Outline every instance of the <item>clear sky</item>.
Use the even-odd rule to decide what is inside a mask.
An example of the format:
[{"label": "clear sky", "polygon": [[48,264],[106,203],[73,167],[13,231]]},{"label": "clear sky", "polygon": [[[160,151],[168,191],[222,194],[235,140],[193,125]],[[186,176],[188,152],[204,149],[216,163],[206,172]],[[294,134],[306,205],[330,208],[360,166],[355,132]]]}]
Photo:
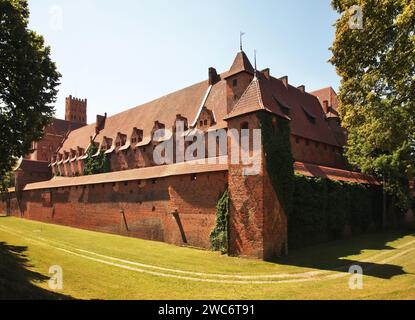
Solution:
[{"label": "clear sky", "polygon": [[253,50],[257,50],[259,69],[269,67],[273,76],[280,77],[288,74],[290,83],[297,86],[303,83],[308,91],[332,85],[337,90],[340,81],[333,66],[327,62],[331,55],[329,48],[333,42],[335,29],[333,25],[338,15],[330,7],[330,0],[186,0],[29,0],[29,5],[31,12],[30,27],[44,36],[47,44],[51,46],[53,59],[62,75],[60,90],[56,107],[58,118],[64,118],[64,98],[70,94],[82,98],[88,98],[88,123],[94,122],[96,114],[107,113],[111,115],[157,98],[166,94],[207,79],[208,67],[214,66],[220,72],[228,70],[239,48],[239,32],[244,30],[244,50],[253,62]]}]

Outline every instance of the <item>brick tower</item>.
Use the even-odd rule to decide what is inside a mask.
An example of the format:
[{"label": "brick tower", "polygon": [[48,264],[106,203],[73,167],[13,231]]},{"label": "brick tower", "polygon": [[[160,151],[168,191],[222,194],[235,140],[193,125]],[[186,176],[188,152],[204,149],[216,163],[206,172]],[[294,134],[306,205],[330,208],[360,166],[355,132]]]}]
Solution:
[{"label": "brick tower", "polygon": [[66,103],[65,120],[85,125],[87,124],[87,99],[79,99],[74,97],[70,96],[66,98]]}]

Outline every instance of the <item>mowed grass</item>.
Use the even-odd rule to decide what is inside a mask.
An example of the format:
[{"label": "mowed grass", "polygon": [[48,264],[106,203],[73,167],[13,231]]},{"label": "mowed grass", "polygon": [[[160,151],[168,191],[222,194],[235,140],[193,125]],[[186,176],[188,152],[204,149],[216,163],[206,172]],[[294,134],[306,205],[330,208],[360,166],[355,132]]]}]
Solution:
[{"label": "mowed grass", "polygon": [[[8,217],[0,217],[0,298],[47,299],[241,299],[415,299],[415,235],[406,233],[385,233],[362,236],[312,247],[291,253],[289,257],[271,262],[267,262],[229,257],[215,252],[173,246],[167,244],[93,232]],[[364,267],[363,290],[350,290],[348,268],[353,264]],[[63,290],[54,291],[48,288],[49,268],[57,264],[63,268]]]}]

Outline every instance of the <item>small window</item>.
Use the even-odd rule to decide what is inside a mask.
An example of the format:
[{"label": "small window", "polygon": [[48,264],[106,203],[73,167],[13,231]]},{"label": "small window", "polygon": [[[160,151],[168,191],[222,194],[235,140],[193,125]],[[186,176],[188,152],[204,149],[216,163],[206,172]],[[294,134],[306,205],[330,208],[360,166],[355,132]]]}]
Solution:
[{"label": "small window", "polygon": [[315,142],[315,147],[318,149],[320,146],[321,145],[317,142]]},{"label": "small window", "polygon": [[157,179],[152,179],[152,184],[156,184],[157,183]]},{"label": "small window", "polygon": [[203,120],[200,121],[200,126],[203,126]]},{"label": "small window", "polygon": [[192,174],[191,177],[191,181],[196,181],[197,179],[197,175],[196,174]]},{"label": "small window", "polygon": [[236,87],[238,84],[238,80],[236,79],[234,79],[232,85],[233,83],[233,87]]},{"label": "small window", "polygon": [[248,122],[245,122],[241,124],[241,129],[249,129],[249,126]]},{"label": "small window", "polygon": [[206,120],[204,120],[204,126],[207,126],[208,125],[208,121]]}]

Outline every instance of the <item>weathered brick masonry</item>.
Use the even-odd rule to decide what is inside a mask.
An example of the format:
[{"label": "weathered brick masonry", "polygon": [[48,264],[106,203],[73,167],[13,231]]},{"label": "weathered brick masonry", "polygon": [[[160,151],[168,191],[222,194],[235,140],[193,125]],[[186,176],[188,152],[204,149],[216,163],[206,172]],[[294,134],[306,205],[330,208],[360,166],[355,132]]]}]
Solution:
[{"label": "weathered brick masonry", "polygon": [[[303,86],[295,87],[290,84],[287,76],[275,79],[268,68],[262,71],[255,70],[244,52],[239,51],[230,69],[220,74],[213,68],[209,68],[208,79],[140,106],[112,115],[97,115],[96,123],[87,125],[87,100],[70,97],[66,100],[65,120],[55,120],[42,141],[34,144],[34,152],[21,162],[16,170],[16,188],[0,200],[0,211],[16,216],[34,220],[176,244],[210,248],[209,236],[215,225],[217,201],[228,185],[231,202],[229,222],[229,250],[231,254],[263,259],[284,255],[287,251],[287,218],[268,175],[263,147],[260,147],[261,161],[259,175],[243,176],[244,164],[230,161],[232,146],[231,140],[232,130],[259,129],[258,112],[265,112],[288,121],[291,131],[291,147],[297,172],[310,176],[363,183],[378,183],[374,179],[355,172],[350,172],[342,154],[346,133],[340,126],[335,92],[329,87],[310,94]],[[212,148],[217,154],[208,156],[228,159],[218,167],[207,165],[196,167],[187,163],[157,166],[152,157],[155,147],[177,135],[177,121],[182,122],[186,136],[192,138],[197,130],[205,136],[219,131],[228,137],[228,151],[218,141]],[[97,157],[100,153],[110,157],[110,174],[84,176],[85,160]],[[156,130],[170,130],[173,136],[159,137],[155,138]],[[89,154],[93,144],[98,148],[97,154]],[[188,140],[183,148],[189,148]]]},{"label": "weathered brick masonry", "polygon": [[[180,245],[187,245],[205,248],[210,248],[209,236],[214,227],[216,219],[216,205],[220,195],[224,192],[227,181],[227,172],[210,172],[193,175],[183,175],[149,180],[94,184],[90,185],[23,191],[20,203],[21,213],[13,193],[10,203],[9,214],[28,219],[97,231],[118,234]],[[3,211],[7,211],[6,202],[1,203]]]}]

